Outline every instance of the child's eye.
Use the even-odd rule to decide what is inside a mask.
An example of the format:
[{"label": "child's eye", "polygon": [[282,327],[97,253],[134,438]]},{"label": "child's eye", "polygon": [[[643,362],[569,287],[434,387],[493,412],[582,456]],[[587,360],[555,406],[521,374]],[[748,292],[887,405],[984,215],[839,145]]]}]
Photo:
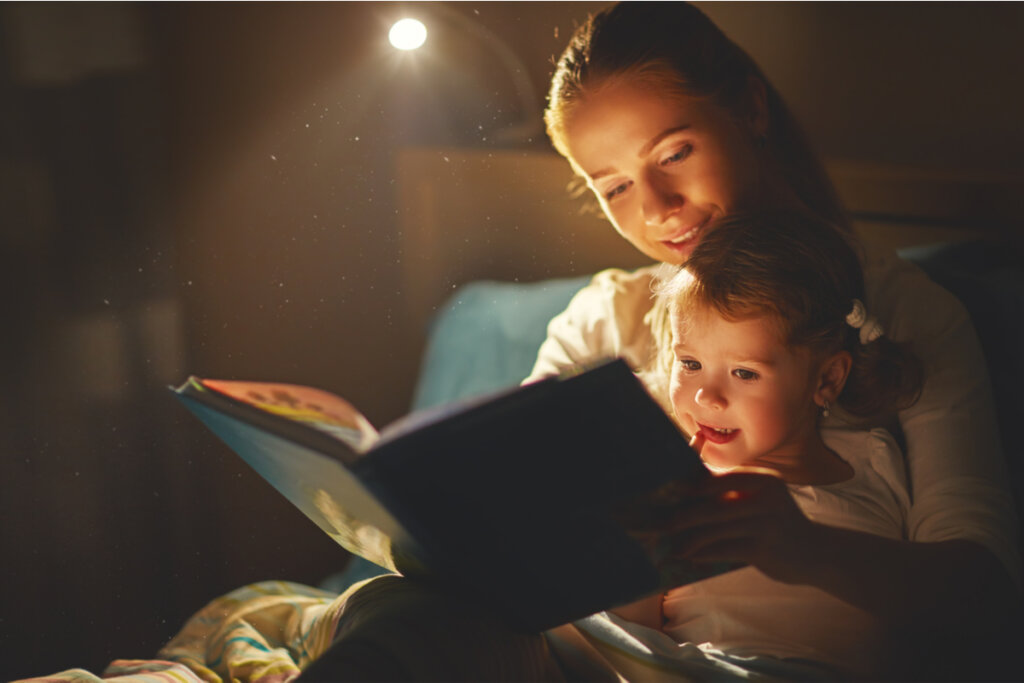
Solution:
[{"label": "child's eye", "polygon": [[692,151],[692,147],[690,144],[686,144],[674,153],[664,158],[660,162],[662,166],[668,165],[682,161],[688,157]]},{"label": "child's eye", "polygon": [[733,375],[739,379],[745,381],[749,381],[758,379],[759,375],[755,372],[746,369],[738,368],[733,371]]},{"label": "child's eye", "polygon": [[690,359],[679,359],[678,361],[682,368],[688,372],[692,372],[697,371],[701,369],[701,365],[699,361],[694,360]]}]

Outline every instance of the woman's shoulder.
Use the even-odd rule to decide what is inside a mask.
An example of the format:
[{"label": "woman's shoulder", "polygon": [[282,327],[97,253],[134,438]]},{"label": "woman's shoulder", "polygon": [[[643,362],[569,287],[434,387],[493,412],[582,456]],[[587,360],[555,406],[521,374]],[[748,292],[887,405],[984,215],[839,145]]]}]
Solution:
[{"label": "woman's shoulder", "polygon": [[652,285],[657,275],[659,266],[654,265],[632,270],[610,268],[597,272],[591,279],[571,300],[564,314],[568,316],[577,324],[585,322],[611,324],[618,329],[629,328],[642,319],[647,310],[652,307]]},{"label": "woman's shoulder", "polygon": [[658,270],[657,264],[635,270],[613,268],[600,271],[572,298],[566,309],[550,321],[547,330],[547,337],[541,347],[533,370],[526,381],[557,373],[564,368],[608,357],[625,357],[632,367],[641,367],[648,357],[652,337],[644,317],[653,304],[651,286]]},{"label": "woman's shoulder", "polygon": [[652,285],[662,267],[660,264],[652,264],[648,266],[630,270],[619,268],[607,268],[594,274],[589,284],[583,289],[592,289],[602,292],[605,296],[618,297],[639,297],[650,298]]},{"label": "woman's shoulder", "polygon": [[969,322],[970,318],[962,303],[950,292],[935,282],[917,265],[902,257],[893,249],[867,243],[864,248],[864,275],[868,313],[877,317],[891,337],[901,341],[932,338],[953,327]]}]

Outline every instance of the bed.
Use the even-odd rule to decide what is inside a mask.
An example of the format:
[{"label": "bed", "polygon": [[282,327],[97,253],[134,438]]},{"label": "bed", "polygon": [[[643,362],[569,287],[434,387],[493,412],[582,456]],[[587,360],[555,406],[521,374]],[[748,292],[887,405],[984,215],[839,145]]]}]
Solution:
[{"label": "bed", "polygon": [[[571,193],[572,176],[565,162],[548,151],[417,148],[404,150],[398,161],[398,204],[405,304],[411,335],[407,342],[423,358],[413,400],[413,408],[423,408],[516,384],[529,370],[548,321],[596,271],[609,266],[634,267],[646,263],[600,217],[580,211],[581,201]],[[1024,216],[1024,183],[1016,179],[960,178],[903,169],[834,162],[829,169],[864,238],[897,248],[960,298],[968,308],[978,330],[990,368],[1014,495],[1024,501],[1021,439],[1013,428],[1024,412],[1024,397],[1018,389],[1024,378],[1024,273],[1019,216]],[[157,680],[204,681],[239,680],[270,682],[289,680],[330,644],[343,604],[337,594],[379,570],[364,562],[352,562],[345,572],[327,578],[318,588],[280,581],[248,585],[216,599],[194,615],[154,660],[115,660],[103,674],[106,680],[139,682]],[[100,680],[96,674],[74,669],[38,680]]]}]

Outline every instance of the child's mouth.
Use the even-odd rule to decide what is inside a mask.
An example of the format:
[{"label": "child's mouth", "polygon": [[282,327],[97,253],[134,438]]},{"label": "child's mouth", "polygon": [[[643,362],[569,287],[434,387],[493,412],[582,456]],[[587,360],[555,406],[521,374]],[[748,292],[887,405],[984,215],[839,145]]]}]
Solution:
[{"label": "child's mouth", "polygon": [[740,429],[718,428],[698,423],[701,433],[708,442],[719,444],[724,444],[729,442],[736,438],[740,432]]}]

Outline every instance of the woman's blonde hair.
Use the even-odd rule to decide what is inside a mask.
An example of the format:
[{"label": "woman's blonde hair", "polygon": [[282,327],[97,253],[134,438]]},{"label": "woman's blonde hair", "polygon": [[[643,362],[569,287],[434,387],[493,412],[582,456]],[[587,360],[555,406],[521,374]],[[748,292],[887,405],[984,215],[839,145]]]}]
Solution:
[{"label": "woman's blonde hair", "polygon": [[544,117],[548,134],[559,153],[569,158],[565,134],[566,121],[588,94],[621,77],[662,89],[674,89],[689,96],[709,98],[737,120],[752,120],[755,104],[752,84],[758,81],[764,85],[768,121],[762,141],[780,173],[807,209],[829,222],[849,231],[849,220],[828,177],[794,117],[753,60],[698,9],[684,2],[621,2],[589,17],[575,32],[556,64]]},{"label": "woman's blonde hair", "polygon": [[710,228],[682,268],[665,269],[656,287],[658,313],[653,325],[658,343],[657,365],[666,376],[672,361],[671,315],[678,316],[683,324],[696,312],[711,312],[733,322],[767,315],[785,345],[806,348],[819,359],[845,349],[852,357],[851,371],[837,402],[849,413],[861,417],[890,414],[915,402],[920,392],[923,374],[921,362],[905,345],[898,344],[884,335],[866,344],[861,342],[858,330],[845,321],[856,300],[864,300],[864,278],[855,241],[839,229],[805,213],[786,211],[732,215],[717,222]]}]

